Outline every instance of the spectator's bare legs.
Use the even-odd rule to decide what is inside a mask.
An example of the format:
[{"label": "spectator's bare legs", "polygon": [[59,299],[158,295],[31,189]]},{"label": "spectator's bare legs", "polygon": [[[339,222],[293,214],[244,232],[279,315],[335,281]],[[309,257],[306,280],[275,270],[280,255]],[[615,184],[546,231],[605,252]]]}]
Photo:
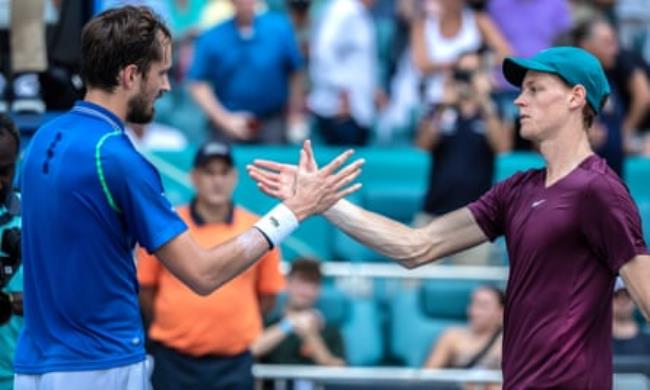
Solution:
[{"label": "spectator's bare legs", "polygon": [[10,110],[17,112],[25,111],[30,112],[42,112],[46,109],[40,94],[40,85],[37,74],[45,71],[47,67],[47,61],[45,39],[44,0],[12,0],[11,5],[11,20],[10,24],[11,56],[13,83],[13,102]]}]

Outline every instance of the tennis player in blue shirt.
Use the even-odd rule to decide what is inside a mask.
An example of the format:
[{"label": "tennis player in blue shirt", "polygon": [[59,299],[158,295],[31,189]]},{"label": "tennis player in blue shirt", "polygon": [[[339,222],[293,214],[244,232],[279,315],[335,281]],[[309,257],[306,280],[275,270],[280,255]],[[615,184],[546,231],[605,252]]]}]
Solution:
[{"label": "tennis player in blue shirt", "polygon": [[71,111],[40,128],[32,140],[24,160],[23,195],[24,329],[19,339],[15,359],[15,389],[148,389],[143,332],[137,299],[138,287],[132,252],[136,243],[153,253],[183,282],[198,294],[207,294],[244,270],[294,230],[304,218],[327,209],[340,198],[358,189],[359,185],[349,185],[360,172],[361,160],[339,169],[352,152],[345,152],[316,174],[307,168],[305,151],[301,149],[301,171],[294,196],[275,207],[247,232],[206,252],[196,244],[164,195],[160,178],[155,168],[137,152],[124,132],[124,121],[144,123],[152,120],[154,100],[170,88],[167,75],[171,65],[171,38],[168,28],[148,8],[127,7],[104,12],[89,22],[82,33],[82,70],[88,93]]}]

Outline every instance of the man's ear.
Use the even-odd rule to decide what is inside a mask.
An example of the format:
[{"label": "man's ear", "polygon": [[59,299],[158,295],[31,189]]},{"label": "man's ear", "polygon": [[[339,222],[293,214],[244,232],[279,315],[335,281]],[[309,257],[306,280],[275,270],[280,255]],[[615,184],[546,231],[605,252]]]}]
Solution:
[{"label": "man's ear", "polygon": [[570,108],[578,108],[588,104],[587,97],[587,93],[585,87],[581,85],[577,85],[572,87],[571,94],[569,101]]},{"label": "man's ear", "polygon": [[129,64],[120,71],[118,75],[118,85],[122,86],[123,88],[128,90],[133,89],[135,85],[140,74],[137,65],[133,64]]}]

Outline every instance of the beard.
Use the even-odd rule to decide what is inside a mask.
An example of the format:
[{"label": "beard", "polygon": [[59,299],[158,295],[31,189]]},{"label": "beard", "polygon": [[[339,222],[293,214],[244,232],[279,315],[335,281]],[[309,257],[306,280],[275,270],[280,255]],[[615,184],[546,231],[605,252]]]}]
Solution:
[{"label": "beard", "polygon": [[128,103],[127,108],[126,121],[137,124],[146,124],[151,122],[153,118],[155,110],[153,106],[153,103],[148,100],[145,93],[141,91],[139,94],[131,98]]}]

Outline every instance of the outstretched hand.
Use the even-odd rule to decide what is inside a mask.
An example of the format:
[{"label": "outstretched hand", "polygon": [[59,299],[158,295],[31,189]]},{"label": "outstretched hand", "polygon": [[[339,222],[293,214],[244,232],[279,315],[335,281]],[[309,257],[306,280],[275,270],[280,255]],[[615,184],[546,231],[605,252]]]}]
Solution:
[{"label": "outstretched hand", "polygon": [[358,176],[365,161],[360,159],[337,171],[353,153],[352,149],[342,153],[321,169],[318,169],[310,141],[306,140],[300,152],[300,159],[298,165],[283,164],[267,160],[255,160],[253,165],[247,167],[250,176],[257,182],[259,187],[264,193],[284,201],[296,214],[300,220],[307,216],[324,212],[340,199],[356,191],[362,187],[359,183],[349,186]]}]

